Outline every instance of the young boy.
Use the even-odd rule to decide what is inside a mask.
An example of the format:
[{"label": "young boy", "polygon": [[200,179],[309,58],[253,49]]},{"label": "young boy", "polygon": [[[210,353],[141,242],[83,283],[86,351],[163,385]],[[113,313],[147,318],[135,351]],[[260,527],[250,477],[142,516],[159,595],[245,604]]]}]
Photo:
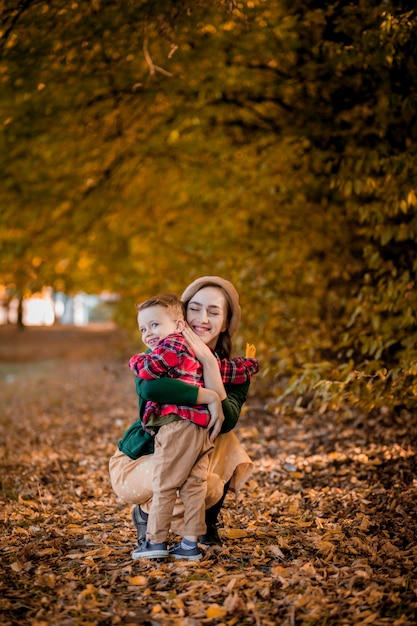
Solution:
[{"label": "young boy", "polygon": [[[169,556],[191,560],[199,560],[203,557],[197,545],[197,538],[206,532],[205,513],[206,480],[209,460],[208,454],[213,446],[207,429],[211,412],[222,411],[218,394],[205,388],[207,404],[190,407],[147,402],[142,418],[143,428],[155,435],[153,498],[147,526],[147,538],[132,554],[133,559],[148,558],[163,558]],[[148,380],[165,376],[176,378],[203,388],[203,368],[181,333],[185,326],[183,305],[176,296],[165,295],[152,298],[138,306],[138,325],[144,343],[149,350],[130,359],[129,366],[139,377]],[[258,361],[237,356],[235,359],[219,359],[219,366],[224,383],[242,383],[258,370]],[[166,542],[178,490],[185,505],[183,540],[168,551]]]}]

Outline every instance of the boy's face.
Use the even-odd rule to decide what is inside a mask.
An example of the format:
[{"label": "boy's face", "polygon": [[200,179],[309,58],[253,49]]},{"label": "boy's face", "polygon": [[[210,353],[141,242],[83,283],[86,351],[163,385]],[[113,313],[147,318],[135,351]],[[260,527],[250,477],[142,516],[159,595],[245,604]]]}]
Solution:
[{"label": "boy's face", "polygon": [[179,332],[184,329],[184,321],[174,319],[166,307],[158,305],[144,309],[138,313],[138,324],[139,330],[142,336],[142,340],[147,348],[154,349],[158,343],[172,333]]}]

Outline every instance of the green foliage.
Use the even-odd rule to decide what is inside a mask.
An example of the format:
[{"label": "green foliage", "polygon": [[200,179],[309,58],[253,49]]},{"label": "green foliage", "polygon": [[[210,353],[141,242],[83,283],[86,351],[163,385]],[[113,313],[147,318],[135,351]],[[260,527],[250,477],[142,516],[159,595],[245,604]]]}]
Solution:
[{"label": "green foliage", "polygon": [[325,403],[348,402],[369,409],[383,404],[415,406],[414,370],[417,362],[416,221],[416,12],[403,3],[286,1],[217,2],[133,2],[49,3],[42,1],[8,3],[1,16],[0,63],[0,116],[3,128],[0,170],[5,183],[0,193],[0,282],[22,294],[35,291],[45,283],[63,291],[112,289],[123,295],[119,319],[134,326],[133,302],[156,291],[180,291],[199,274],[221,274],[235,282],[242,294],[244,318],[236,349],[241,350],[247,340],[257,344],[265,376],[277,394],[308,396]]},{"label": "green foliage", "polygon": [[[413,378],[417,359],[416,288],[416,174],[415,159],[417,83],[415,30],[417,17],[415,12],[396,9],[384,3],[360,3],[356,6],[339,2],[324,10],[310,2],[312,29],[300,28],[297,50],[297,67],[299,96],[307,105],[296,110],[297,119],[315,148],[310,152],[312,169],[319,153],[326,167],[319,166],[317,174],[325,185],[323,174],[328,175],[328,187],[332,190],[346,229],[352,234],[349,252],[359,255],[348,264],[345,285],[339,285],[337,294],[342,313],[332,345],[333,360],[320,372],[328,376],[317,380],[320,368],[306,368],[298,379],[301,391],[306,385],[315,385],[319,400],[348,401],[369,409],[385,404],[415,406],[417,397]],[[296,4],[288,7],[304,26],[306,17]]]}]

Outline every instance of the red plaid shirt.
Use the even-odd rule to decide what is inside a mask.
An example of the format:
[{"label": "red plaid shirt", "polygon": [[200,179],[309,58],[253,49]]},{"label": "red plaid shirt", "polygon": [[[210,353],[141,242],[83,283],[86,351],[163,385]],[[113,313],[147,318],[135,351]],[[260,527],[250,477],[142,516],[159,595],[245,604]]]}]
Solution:
[{"label": "red plaid shirt", "polygon": [[[170,335],[160,342],[152,352],[143,353],[133,356],[129,361],[129,367],[140,378],[149,380],[167,376],[173,378],[177,378],[187,383],[199,386],[204,386],[203,375],[203,367],[181,334],[177,333]],[[206,405],[198,405],[191,407],[178,405],[164,404],[148,401],[141,421],[146,424],[151,414],[162,416],[174,413],[185,419],[193,422],[198,425],[206,427],[210,420],[210,414]],[[217,357],[223,383],[241,384],[246,381],[259,370],[258,360],[252,358],[238,357],[231,359],[221,359]]]}]

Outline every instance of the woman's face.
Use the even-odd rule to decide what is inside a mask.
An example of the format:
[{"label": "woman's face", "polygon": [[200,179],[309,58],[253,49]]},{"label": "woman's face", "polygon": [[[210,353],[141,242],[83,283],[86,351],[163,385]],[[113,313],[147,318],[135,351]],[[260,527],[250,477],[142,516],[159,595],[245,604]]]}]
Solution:
[{"label": "woman's face", "polygon": [[187,307],[186,318],[188,323],[196,334],[201,338],[204,343],[213,349],[216,347],[217,340],[221,332],[227,330],[227,305],[226,298],[221,288],[209,286],[200,289],[190,300]]}]

